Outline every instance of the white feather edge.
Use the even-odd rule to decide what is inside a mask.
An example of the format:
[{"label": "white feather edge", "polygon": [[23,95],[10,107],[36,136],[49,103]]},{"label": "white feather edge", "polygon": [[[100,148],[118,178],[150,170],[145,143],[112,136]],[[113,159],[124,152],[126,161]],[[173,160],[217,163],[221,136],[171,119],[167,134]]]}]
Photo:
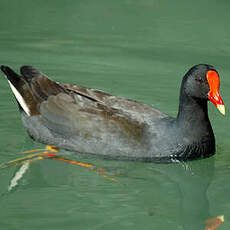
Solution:
[{"label": "white feather edge", "polygon": [[10,84],[11,89],[15,96],[17,100],[21,106],[28,116],[32,115],[30,113],[30,111],[28,107],[25,102],[25,101],[21,95],[18,91],[8,79],[9,86]]}]

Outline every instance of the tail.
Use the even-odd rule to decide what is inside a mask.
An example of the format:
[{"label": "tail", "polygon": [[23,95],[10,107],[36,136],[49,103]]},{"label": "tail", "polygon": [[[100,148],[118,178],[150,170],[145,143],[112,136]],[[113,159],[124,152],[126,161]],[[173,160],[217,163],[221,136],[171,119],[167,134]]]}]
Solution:
[{"label": "tail", "polygon": [[22,76],[21,76],[16,73],[10,68],[2,65],[0,68],[5,75],[17,101],[19,106],[19,109],[25,112],[29,116],[36,115],[40,114],[39,109],[39,105],[48,98],[49,95],[55,95],[63,90],[60,85],[52,81],[45,76],[38,70],[31,66],[25,66],[21,67],[20,71]]},{"label": "tail", "polygon": [[[1,69],[2,71],[5,75],[7,79],[11,89],[18,103],[19,107],[19,109],[24,111],[29,117],[30,115],[31,117],[32,113],[31,109],[24,95],[25,88],[29,88],[26,85],[25,81],[16,73],[13,70],[6,66],[1,66]],[[33,98],[32,96],[31,98]]]}]

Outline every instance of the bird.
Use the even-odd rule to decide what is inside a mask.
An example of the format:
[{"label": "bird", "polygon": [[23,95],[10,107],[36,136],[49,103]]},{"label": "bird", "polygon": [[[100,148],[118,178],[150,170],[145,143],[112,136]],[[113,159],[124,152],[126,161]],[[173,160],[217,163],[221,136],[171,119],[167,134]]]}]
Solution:
[{"label": "bird", "polygon": [[208,114],[208,101],[212,102],[221,113],[225,115],[225,107],[219,92],[220,76],[212,65],[204,64],[198,64],[189,69],[183,77],[180,90],[178,114],[173,117],[149,105],[118,96],[112,95],[98,89],[89,88],[77,85],[56,82],[50,79],[44,74],[32,66],[21,66],[19,75],[7,66],[1,65],[1,70],[4,74],[17,101],[23,124],[27,132],[32,139],[40,143],[57,146],[58,148],[81,154],[94,155],[105,159],[153,162],[175,162],[206,158],[212,156],[215,152],[215,138]]}]

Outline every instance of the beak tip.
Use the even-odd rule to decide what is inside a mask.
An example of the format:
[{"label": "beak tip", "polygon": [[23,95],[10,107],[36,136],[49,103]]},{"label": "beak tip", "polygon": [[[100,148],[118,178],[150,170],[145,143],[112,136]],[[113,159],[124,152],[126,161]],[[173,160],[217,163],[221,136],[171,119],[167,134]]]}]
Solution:
[{"label": "beak tip", "polygon": [[217,108],[223,116],[224,114],[225,116],[226,111],[225,110],[225,106],[223,105],[219,105],[218,103]]}]

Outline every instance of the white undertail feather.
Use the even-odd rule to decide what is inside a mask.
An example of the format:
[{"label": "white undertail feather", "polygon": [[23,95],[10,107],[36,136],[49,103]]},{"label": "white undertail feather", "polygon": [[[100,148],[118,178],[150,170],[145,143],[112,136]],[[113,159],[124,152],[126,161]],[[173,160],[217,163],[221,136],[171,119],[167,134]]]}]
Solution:
[{"label": "white undertail feather", "polygon": [[32,115],[30,113],[30,111],[28,107],[25,102],[25,101],[21,95],[18,91],[8,79],[8,82],[17,100],[21,106],[28,116]]}]

